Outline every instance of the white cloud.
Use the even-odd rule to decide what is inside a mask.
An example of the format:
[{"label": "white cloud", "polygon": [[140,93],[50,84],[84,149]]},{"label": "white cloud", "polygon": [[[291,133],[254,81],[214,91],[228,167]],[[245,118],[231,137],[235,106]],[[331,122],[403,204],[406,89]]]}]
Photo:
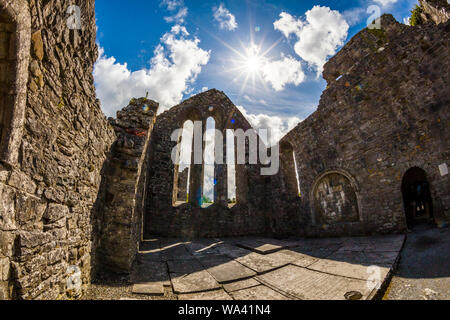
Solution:
[{"label": "white cloud", "polygon": [[154,57],[150,60],[150,69],[143,69],[133,72],[129,70],[127,64],[119,64],[115,58],[106,56],[104,50],[100,47],[100,56],[94,67],[94,75],[97,95],[101,101],[103,110],[107,116],[115,116],[115,112],[126,106],[131,98],[144,96],[149,92],[149,98],[159,102],[161,106],[160,111],[165,110],[181,102],[184,94],[192,90],[192,85],[201,71],[203,66],[208,63],[210,56],[210,51],[205,51],[199,47],[200,40],[196,38],[188,38],[189,34],[184,26],[175,25],[172,29],[161,38],[161,42],[154,51]]},{"label": "white cloud", "polygon": [[[324,64],[326,63],[328,57],[335,54],[339,46],[343,45],[348,33],[349,25],[338,11],[331,10],[329,7],[315,6],[307,12],[305,21],[296,18],[284,12],[280,16],[281,18],[274,23],[274,28],[282,32],[285,36],[293,33],[297,36],[297,41],[294,47],[296,54],[304,60],[311,66],[316,68],[318,74],[322,73]],[[290,29],[285,26],[289,20],[296,26]]]},{"label": "white cloud", "polygon": [[183,6],[183,4],[184,4],[182,0],[163,0],[160,4],[166,6],[168,10],[173,11],[177,9],[179,7]]},{"label": "white cloud", "polygon": [[342,14],[347,23],[351,26],[357,25],[358,23],[362,22],[363,18],[367,15],[367,13],[366,9],[362,8],[355,8],[344,11]]},{"label": "white cloud", "polygon": [[235,17],[228,9],[223,6],[223,4],[220,4],[219,8],[215,8],[213,9],[214,13],[214,18],[219,24],[220,29],[224,29],[230,31],[236,30],[238,27]]},{"label": "white cloud", "polygon": [[262,129],[268,129],[270,134],[269,139],[269,145],[273,145],[280,141],[280,139],[296,126],[302,119],[295,117],[282,117],[264,114],[251,114],[247,112],[245,108],[241,106],[237,106],[237,107],[252,126],[255,130]]},{"label": "white cloud", "polygon": [[182,0],[164,0],[161,2],[161,6],[166,6],[167,10],[172,11],[174,11],[178,9],[178,12],[172,16],[164,17],[164,20],[169,23],[174,23],[181,24],[185,22],[185,19],[188,14],[188,9],[184,5],[184,1]]},{"label": "white cloud", "polygon": [[184,23],[186,17],[188,13],[188,9],[185,7],[182,8],[181,7],[177,14],[168,17],[164,17],[164,20],[169,23],[177,23],[179,24]]},{"label": "white cloud", "polygon": [[296,34],[300,31],[303,26],[303,22],[300,20],[295,18],[291,15],[283,11],[280,15],[280,19],[274,22],[274,26],[275,30],[280,30],[287,39],[291,34]]},{"label": "white cloud", "polygon": [[380,4],[385,7],[393,4],[397,2],[399,0],[373,0],[376,2]]},{"label": "white cloud", "polygon": [[282,59],[268,62],[263,66],[262,71],[264,80],[271,84],[271,85],[275,91],[279,91],[283,90],[286,84],[293,84],[297,86],[304,81],[305,77],[300,61],[297,60],[291,57],[282,57]]}]

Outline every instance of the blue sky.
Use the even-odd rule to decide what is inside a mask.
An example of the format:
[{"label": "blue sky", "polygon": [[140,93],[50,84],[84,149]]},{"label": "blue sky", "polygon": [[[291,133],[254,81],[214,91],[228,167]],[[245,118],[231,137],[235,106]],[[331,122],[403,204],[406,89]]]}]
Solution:
[{"label": "blue sky", "polygon": [[[216,88],[225,92],[241,109],[255,127],[276,127],[278,139],[297,123],[315,111],[326,84],[321,75],[322,64],[336,52],[354,35],[367,25],[369,5],[377,5],[382,13],[391,13],[401,23],[418,0],[374,0],[364,1],[336,0],[330,1],[286,0],[282,1],[254,0],[203,1],[191,0],[96,0],[96,11],[98,30],[97,38],[101,54],[94,72],[97,90],[103,109],[108,116],[113,116],[117,110],[125,107],[131,96],[144,96],[148,91],[149,97],[161,103],[163,109],[167,109],[192,95],[207,89]],[[325,39],[323,31],[328,29],[329,33]]]}]

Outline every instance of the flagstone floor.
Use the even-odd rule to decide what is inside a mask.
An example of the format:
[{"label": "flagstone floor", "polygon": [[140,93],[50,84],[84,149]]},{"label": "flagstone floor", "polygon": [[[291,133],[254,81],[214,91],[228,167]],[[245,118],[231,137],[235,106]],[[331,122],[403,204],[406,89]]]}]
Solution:
[{"label": "flagstone floor", "polygon": [[153,299],[208,300],[320,300],[373,299],[380,293],[379,286],[387,285],[405,240],[405,235],[347,238],[281,240],[253,237],[240,238],[206,239],[194,241],[184,241],[177,239],[155,239],[147,240],[142,243],[137,263],[131,278],[133,283],[132,292],[137,297],[147,296]]}]

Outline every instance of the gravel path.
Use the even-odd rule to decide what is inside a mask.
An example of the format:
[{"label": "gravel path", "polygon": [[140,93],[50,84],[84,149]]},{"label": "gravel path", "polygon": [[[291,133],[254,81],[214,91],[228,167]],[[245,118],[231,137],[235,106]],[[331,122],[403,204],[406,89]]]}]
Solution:
[{"label": "gravel path", "polygon": [[443,229],[432,228],[428,226],[419,226],[407,235],[407,239],[403,250],[401,254],[401,260],[397,271],[393,278],[384,298],[388,300],[450,300],[450,230],[448,227]]}]

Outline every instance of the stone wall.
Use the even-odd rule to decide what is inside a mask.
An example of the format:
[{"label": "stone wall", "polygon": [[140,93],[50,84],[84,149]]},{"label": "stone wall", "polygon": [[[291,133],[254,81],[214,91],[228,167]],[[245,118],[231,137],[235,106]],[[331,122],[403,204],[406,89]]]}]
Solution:
[{"label": "stone wall", "polygon": [[141,99],[131,99],[130,105],[117,113],[117,119],[109,119],[116,133],[117,138],[110,152],[103,177],[104,181],[101,193],[105,200],[100,209],[96,230],[100,234],[99,255],[97,262],[98,265],[115,272],[122,272],[126,273],[130,271],[139,248],[139,244],[142,239],[142,225],[147,183],[149,143],[159,104],[141,97]]},{"label": "stone wall", "polygon": [[[189,185],[189,202],[177,202],[175,196],[179,191],[175,183],[178,179],[178,168],[171,159],[172,151],[176,146],[178,141],[172,141],[171,137],[174,130],[183,128],[184,121],[190,120],[199,122],[203,133],[206,128],[206,121],[208,117],[214,117],[217,129],[223,132],[227,129],[242,129],[246,131],[252,127],[223,92],[213,89],[189,99],[158,116],[152,137],[146,218],[145,223],[145,231],[147,235],[154,235],[193,238],[198,237],[232,236],[256,234],[264,234],[266,230],[266,214],[269,206],[264,196],[265,190],[264,178],[260,174],[260,165],[241,164],[236,166],[237,205],[229,206],[227,202],[227,174],[226,165],[216,165],[215,203],[207,208],[201,208],[199,204],[202,192],[203,170],[203,164],[192,164]],[[224,141],[224,156],[226,155],[226,141]],[[248,160],[248,147],[246,156]]]},{"label": "stone wall", "polygon": [[[416,166],[425,170],[430,184],[433,200],[434,214],[437,221],[450,218],[450,185],[448,175],[442,176],[438,166],[449,163],[449,98],[447,89],[450,83],[449,72],[449,22],[412,27],[397,23],[391,15],[384,15],[381,20],[383,28],[372,30],[365,29],[359,33],[334,57],[325,65],[324,76],[328,83],[327,89],[322,94],[318,110],[289,133],[280,143],[288,142],[293,146],[297,161],[303,199],[296,209],[300,226],[299,234],[312,236],[335,235],[346,235],[399,232],[406,230],[406,223],[401,190],[402,179],[408,169]],[[320,188],[319,180],[327,173],[339,172],[351,180],[357,199],[349,208],[358,205],[360,220],[335,222],[314,220],[318,210],[314,208]],[[341,183],[337,183],[327,196],[336,203],[341,198]]]},{"label": "stone wall", "polygon": [[[54,299],[80,295],[90,282],[92,265],[91,258],[93,247],[92,219],[95,209],[101,177],[102,166],[114,138],[114,132],[101,110],[95,95],[92,72],[94,63],[97,59],[96,32],[93,0],[70,1],[81,8],[81,30],[70,30],[67,25],[68,2],[60,0],[16,0],[12,1],[0,0],[0,9],[12,18],[16,26],[16,59],[13,110],[6,141],[2,141],[0,170],[0,298],[35,299]],[[69,276],[74,276],[76,286],[70,287]],[[78,286],[78,274],[82,283]]]},{"label": "stone wall", "polygon": [[450,18],[450,5],[447,0],[419,0],[421,7],[422,11],[420,15],[423,21],[438,24],[447,22]]}]

